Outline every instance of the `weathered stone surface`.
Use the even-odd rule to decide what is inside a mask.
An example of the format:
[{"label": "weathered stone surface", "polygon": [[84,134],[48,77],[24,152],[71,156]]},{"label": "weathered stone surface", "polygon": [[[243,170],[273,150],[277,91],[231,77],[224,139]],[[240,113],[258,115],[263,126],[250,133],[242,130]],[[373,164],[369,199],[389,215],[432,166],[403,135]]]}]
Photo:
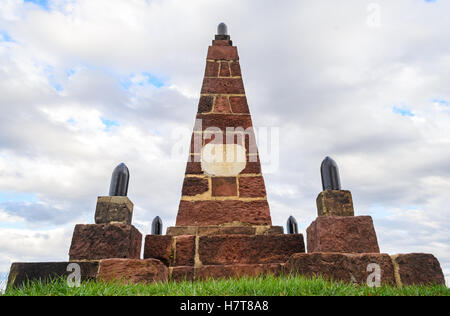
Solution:
[{"label": "weathered stone surface", "polygon": [[218,96],[215,101],[214,108],[214,113],[220,113],[224,114],[231,113],[231,109],[230,104],[227,97],[223,96]]},{"label": "weathered stone surface", "polygon": [[168,266],[173,262],[174,255],[173,246],[173,240],[172,236],[160,235],[148,235],[145,237],[144,252],[144,259],[155,259],[159,260]]},{"label": "weathered stone surface", "polygon": [[133,204],[128,197],[124,196],[105,196],[103,197],[98,197],[95,215],[95,223],[100,224],[121,223],[131,225],[133,212]]},{"label": "weathered stone surface", "polygon": [[199,226],[179,226],[177,227],[169,227],[167,231],[167,235],[175,236],[188,235],[202,236],[221,235],[276,235],[284,233],[283,227],[279,226]]},{"label": "weathered stone surface", "polygon": [[206,77],[204,79],[201,94],[245,94],[244,86],[241,78],[214,78]]},{"label": "weathered stone surface", "polygon": [[168,269],[161,261],[153,259],[144,260],[128,259],[108,259],[100,261],[97,280],[108,282],[120,282],[134,284],[141,283],[146,284],[153,283],[166,282],[168,279]]},{"label": "weathered stone surface", "polygon": [[81,278],[82,282],[95,279],[98,269],[98,262],[87,262],[56,262],[34,263],[13,263],[11,267],[8,282],[8,288],[16,288],[21,287],[26,283],[40,280],[42,283],[46,283],[52,280],[62,278],[67,278],[74,270],[68,270],[69,264],[74,263],[78,264],[80,268]]},{"label": "weathered stone surface", "polygon": [[231,72],[231,76],[235,77],[237,76],[241,76],[241,70],[240,63],[237,61],[235,61],[230,64]]},{"label": "weathered stone surface", "polygon": [[185,201],[181,200],[176,223],[177,226],[204,226],[221,225],[234,222],[238,222],[256,225],[271,225],[271,220],[269,206],[266,200],[247,202],[237,200],[223,201]]},{"label": "weathered stone surface", "polygon": [[224,197],[237,196],[237,181],[235,177],[213,177],[212,180],[212,196],[215,197]]},{"label": "weathered stone surface", "polygon": [[196,159],[194,155],[190,155],[189,161],[187,162],[186,171],[186,175],[200,175],[204,174],[203,169],[202,171],[201,163],[199,158]]},{"label": "weathered stone surface", "polygon": [[76,260],[95,260],[115,258],[123,258],[138,259],[140,255],[142,240],[142,235],[134,226],[122,224],[103,224],[101,225],[76,225],[75,228],[69,253],[71,261]]},{"label": "weathered stone surface", "polygon": [[414,254],[403,254],[392,256],[393,263],[396,269],[396,274],[400,284],[404,286],[415,285],[445,285],[445,278],[439,262],[436,257],[430,254],[412,253]]},{"label": "weathered stone surface", "polygon": [[198,112],[199,113],[207,113],[211,112],[213,108],[214,98],[213,96],[201,96],[199,101]]},{"label": "weathered stone surface", "polygon": [[209,191],[209,183],[208,179],[204,178],[186,177],[183,184],[182,195],[185,196],[194,196],[202,194]]},{"label": "weathered stone surface", "polygon": [[328,190],[320,193],[317,198],[316,201],[318,212],[318,216],[354,216],[354,210],[351,192],[342,190]]},{"label": "weathered stone surface", "polygon": [[233,113],[242,114],[250,114],[249,109],[247,101],[247,99],[244,95],[244,97],[230,97],[230,101],[231,107]]},{"label": "weathered stone surface", "polygon": [[394,275],[394,268],[390,256],[386,254],[354,254],[332,253],[313,253],[303,254],[294,254],[285,265],[284,270],[286,274],[292,273],[310,277],[317,276],[321,276],[331,280],[362,284],[367,284],[368,279],[374,282],[373,273],[377,271],[374,269],[376,263],[380,269],[380,279],[381,284],[395,285],[396,281]]},{"label": "weathered stone surface", "polygon": [[173,266],[193,266],[195,262],[195,236],[179,236],[175,237],[175,241],[174,262]]},{"label": "weathered stone surface", "polygon": [[207,59],[216,60],[239,60],[238,52],[237,51],[237,47],[231,46],[221,46],[215,45],[209,47],[208,52]]},{"label": "weathered stone surface", "polygon": [[170,273],[169,277],[171,281],[177,282],[190,281],[194,281],[195,279],[195,268],[192,266],[178,266],[169,269],[169,273]]},{"label": "weathered stone surface", "polygon": [[243,198],[263,198],[267,196],[266,192],[264,180],[262,176],[257,176],[259,177],[240,177],[239,180],[239,196]]},{"label": "weathered stone surface", "polygon": [[205,72],[205,77],[218,77],[219,71],[219,63],[217,62],[211,61],[207,61]]},{"label": "weathered stone surface", "polygon": [[277,276],[281,275],[282,271],[282,264],[277,263],[273,264],[246,264],[224,265],[211,265],[203,266],[195,270],[195,280],[206,280],[211,278],[216,279],[231,279],[229,278],[237,279],[245,276],[250,277],[254,277],[272,275]]},{"label": "weathered stone surface", "polygon": [[371,216],[347,217],[338,217],[332,216],[330,217],[318,217],[307,229],[307,248],[309,253],[318,252],[360,253],[380,253],[376,235]]},{"label": "weathered stone surface", "polygon": [[221,62],[220,65],[220,77],[229,77],[231,76],[231,72],[229,63],[227,62]]},{"label": "weathered stone surface", "polygon": [[[252,121],[250,115],[221,114],[198,114],[196,124],[194,128],[195,131],[204,131],[209,128],[219,128],[224,134],[228,128],[241,128],[246,129],[252,126]],[[199,125],[201,121],[201,126]]]},{"label": "weathered stone surface", "polygon": [[278,235],[268,236],[260,235],[256,236],[238,235],[210,236],[205,236],[199,237],[199,242],[198,251],[200,262],[204,265],[219,265],[244,264],[285,263],[293,254],[304,252],[305,248],[302,234],[296,235]]}]

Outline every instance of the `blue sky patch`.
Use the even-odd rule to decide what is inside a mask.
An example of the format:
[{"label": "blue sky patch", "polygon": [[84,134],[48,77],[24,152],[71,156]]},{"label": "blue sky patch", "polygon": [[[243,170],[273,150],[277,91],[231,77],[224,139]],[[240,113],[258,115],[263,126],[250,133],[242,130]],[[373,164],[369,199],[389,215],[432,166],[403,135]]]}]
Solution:
[{"label": "blue sky patch", "polygon": [[128,77],[122,78],[119,80],[120,84],[125,90],[129,90],[133,85],[140,86],[152,85],[157,88],[162,88],[165,84],[164,80],[151,74],[147,72],[141,72],[143,73],[129,75]]},{"label": "blue sky patch", "polygon": [[109,120],[102,117],[101,119],[102,123],[106,126],[105,131],[109,131],[114,127],[118,127],[120,126],[119,122],[113,120]]},{"label": "blue sky patch", "polygon": [[44,9],[47,10],[49,10],[49,5],[48,0],[24,0],[24,3],[32,3],[39,6]]},{"label": "blue sky patch", "polygon": [[402,106],[394,106],[393,108],[393,112],[396,114],[398,114],[404,117],[414,117],[415,115],[412,110],[407,108],[408,107]]},{"label": "blue sky patch", "polygon": [[5,192],[0,192],[0,203],[11,203],[22,202],[35,203],[37,202],[37,198],[35,194],[25,193],[19,193],[11,192],[3,191]]},{"label": "blue sky patch", "polygon": [[450,102],[446,100],[442,99],[433,99],[432,101],[433,103],[441,106],[445,106],[449,107],[450,106]]},{"label": "blue sky patch", "polygon": [[14,41],[10,35],[6,31],[0,30],[0,42],[14,42]]}]

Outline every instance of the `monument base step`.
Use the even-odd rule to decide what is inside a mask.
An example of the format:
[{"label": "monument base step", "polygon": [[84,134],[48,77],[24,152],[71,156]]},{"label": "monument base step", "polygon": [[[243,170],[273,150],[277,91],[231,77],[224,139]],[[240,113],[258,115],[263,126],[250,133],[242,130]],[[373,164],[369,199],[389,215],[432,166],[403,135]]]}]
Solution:
[{"label": "monument base step", "polygon": [[284,233],[283,227],[279,226],[176,226],[174,227],[169,227],[167,230],[167,235],[173,236],[190,235],[200,236],[221,235],[237,235],[235,234],[244,235],[275,235]]},{"label": "monument base step", "polygon": [[333,253],[315,253],[309,254],[299,253],[291,256],[289,260],[285,263],[249,264],[186,266],[179,266],[168,268],[159,260],[151,259],[147,260],[129,259],[108,259],[96,261],[45,263],[14,263],[11,268],[8,284],[8,288],[19,287],[28,282],[40,280],[44,283],[56,278],[68,278],[76,272],[72,264],[78,264],[81,281],[91,280],[108,281],[116,281],[134,283],[147,283],[173,281],[185,281],[263,276],[300,275],[307,277],[319,276],[332,280],[364,285],[391,285],[396,286],[419,285],[445,285],[444,276],[438,260],[431,254],[409,254],[390,256],[386,254],[355,254]]}]

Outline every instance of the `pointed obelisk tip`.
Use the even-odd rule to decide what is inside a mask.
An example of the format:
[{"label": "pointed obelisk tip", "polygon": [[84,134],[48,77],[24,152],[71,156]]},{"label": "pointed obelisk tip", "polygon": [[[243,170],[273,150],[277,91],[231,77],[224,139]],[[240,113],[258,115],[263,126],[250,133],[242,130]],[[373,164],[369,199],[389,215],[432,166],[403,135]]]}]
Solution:
[{"label": "pointed obelisk tip", "polygon": [[325,191],[328,190],[341,190],[341,184],[338,165],[337,164],[331,157],[327,156],[323,161],[321,165],[321,174],[323,190]]},{"label": "pointed obelisk tip", "polygon": [[161,218],[158,215],[157,218],[156,216],[152,222],[152,229],[151,234],[154,235],[162,235],[163,225]]},{"label": "pointed obelisk tip", "polygon": [[228,34],[228,28],[226,24],[222,22],[222,23],[219,24],[217,30],[217,35],[222,36],[227,36]]},{"label": "pointed obelisk tip", "polygon": [[111,181],[109,193],[110,196],[127,196],[129,181],[130,176],[128,167],[127,167],[125,163],[121,163],[113,170]]},{"label": "pointed obelisk tip", "polygon": [[298,234],[298,224],[296,220],[293,216],[290,216],[287,221],[287,234]]}]

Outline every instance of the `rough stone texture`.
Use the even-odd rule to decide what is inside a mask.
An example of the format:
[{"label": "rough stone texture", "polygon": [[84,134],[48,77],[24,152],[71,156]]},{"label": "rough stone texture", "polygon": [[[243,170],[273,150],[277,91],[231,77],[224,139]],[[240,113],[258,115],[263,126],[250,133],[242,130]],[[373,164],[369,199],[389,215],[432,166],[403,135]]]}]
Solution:
[{"label": "rough stone texture", "polygon": [[438,260],[432,254],[425,254],[416,253],[412,254],[402,254],[391,257],[397,269],[397,276],[402,286],[417,285],[445,285],[445,278]]},{"label": "rough stone texture", "polygon": [[[204,131],[209,128],[219,128],[222,132],[226,132],[227,128],[241,128],[246,129],[252,126],[252,121],[250,115],[245,115],[223,114],[198,114],[197,117],[196,124],[194,128],[195,131]],[[201,126],[198,125],[201,121]]]},{"label": "rough stone texture", "polygon": [[140,255],[142,240],[142,235],[134,226],[122,224],[104,224],[100,225],[76,225],[73,236],[69,254],[71,260],[95,260],[115,258],[121,258],[138,259]]},{"label": "rough stone texture", "polygon": [[283,227],[279,226],[199,226],[190,226],[186,227],[180,226],[178,227],[169,227],[167,231],[167,235],[175,236],[188,235],[204,236],[219,235],[276,235],[284,233]]},{"label": "rough stone texture", "polygon": [[121,223],[131,225],[132,221],[133,209],[133,204],[128,197],[114,196],[115,197],[107,196],[102,197],[98,197],[95,215],[95,223],[100,224]]},{"label": "rough stone texture", "polygon": [[204,174],[204,173],[201,166],[201,162],[199,162],[194,159],[194,155],[191,155],[190,157],[190,161],[187,162],[186,171],[186,175],[200,175]]},{"label": "rough stone texture", "polygon": [[230,64],[231,72],[231,76],[235,77],[237,76],[241,76],[241,70],[240,63],[237,61],[235,61]]},{"label": "rough stone texture", "polygon": [[224,197],[237,196],[237,181],[235,177],[229,177],[225,178],[221,177],[213,177],[212,180],[212,196],[215,197]]},{"label": "rough stone texture", "polygon": [[213,108],[214,98],[213,96],[201,96],[199,101],[198,112],[199,113],[207,113],[211,112]]},{"label": "rough stone texture", "polygon": [[192,202],[181,200],[176,223],[177,226],[204,226],[221,225],[234,222],[238,222],[256,225],[271,225],[271,220],[269,206],[267,200],[247,202],[237,200],[223,201],[198,201]]},{"label": "rough stone texture", "polygon": [[220,65],[220,77],[229,77],[231,76],[231,72],[229,63],[227,62],[221,62]]},{"label": "rough stone texture", "polygon": [[198,251],[200,262],[204,265],[220,265],[243,264],[285,263],[293,254],[304,252],[305,248],[302,234],[295,235],[278,235],[268,236],[260,235],[256,236],[238,235],[210,236],[205,236],[199,237],[199,242]]},{"label": "rough stone texture", "polygon": [[195,236],[179,236],[175,237],[174,236],[176,245],[175,254],[174,266],[193,266],[195,262]]},{"label": "rough stone texture", "polygon": [[207,59],[214,60],[239,60],[238,52],[237,51],[237,47],[231,46],[221,46],[215,45],[209,47],[208,52]]},{"label": "rough stone texture", "polygon": [[178,266],[176,267],[170,268],[170,273],[169,277],[171,281],[179,282],[188,281],[194,281],[195,279],[195,268],[191,266]]},{"label": "rough stone texture", "polygon": [[95,279],[98,269],[98,262],[48,262],[44,263],[13,263],[10,270],[7,288],[17,288],[22,287],[24,283],[40,280],[42,283],[46,283],[52,280],[63,277],[67,278],[74,270],[67,271],[68,265],[71,263],[76,263],[80,266],[81,278],[81,282]]},{"label": "rough stone texture", "polygon": [[214,112],[217,113],[223,113],[228,114],[226,113],[231,113],[231,109],[230,104],[227,97],[223,96],[218,96],[215,101],[214,108]]},{"label": "rough stone texture", "polygon": [[262,176],[258,176],[260,177],[240,177],[239,180],[239,196],[243,198],[257,198],[262,197],[262,198],[266,197],[266,190],[264,180]]},{"label": "rough stone texture", "polygon": [[202,194],[209,191],[209,183],[208,179],[204,178],[196,178],[188,177],[190,178],[185,178],[183,185],[182,194],[184,196],[194,196]]},{"label": "rough stone texture", "polygon": [[212,61],[208,61],[206,65],[205,73],[205,77],[218,77],[219,69],[219,63]]},{"label": "rough stone texture", "polygon": [[97,280],[108,282],[120,282],[133,284],[140,283],[147,284],[151,283],[166,282],[168,281],[168,269],[161,261],[153,259],[144,260],[122,259],[109,259],[100,261],[99,270]]},{"label": "rough stone texture", "polygon": [[249,109],[246,97],[230,97],[230,101],[231,107],[233,113],[244,114],[250,114]]},{"label": "rough stone texture", "polygon": [[318,217],[307,229],[307,248],[309,253],[318,252],[360,253],[380,253],[376,235],[371,216],[349,217],[332,217]]},{"label": "rough stone texture", "polygon": [[144,259],[155,259],[159,260],[168,266],[173,262],[174,254],[172,247],[173,247],[173,241],[172,236],[160,235],[148,235],[145,237],[144,252]]},{"label": "rough stone texture", "polygon": [[309,277],[320,276],[337,281],[341,281],[362,284],[367,284],[368,277],[375,271],[368,265],[375,264],[379,265],[381,274],[381,284],[386,284],[395,285],[396,281],[394,275],[394,268],[390,256],[386,254],[352,254],[330,253],[311,253],[306,254],[294,254],[285,265],[284,269],[286,274],[292,273]]},{"label": "rough stone texture", "polygon": [[206,77],[204,79],[201,94],[245,94],[243,82],[241,78],[212,78]]},{"label": "rough stone texture", "polygon": [[224,265],[215,265],[203,266],[195,270],[195,280],[206,280],[212,278],[217,279],[221,279],[240,278],[245,276],[250,277],[254,277],[272,275],[279,276],[282,272],[282,264],[277,263],[273,264],[246,264]]},{"label": "rough stone texture", "polygon": [[338,190],[328,190],[320,193],[317,198],[316,201],[318,213],[318,216],[354,216],[354,209],[353,204],[352,195],[350,191]]}]

